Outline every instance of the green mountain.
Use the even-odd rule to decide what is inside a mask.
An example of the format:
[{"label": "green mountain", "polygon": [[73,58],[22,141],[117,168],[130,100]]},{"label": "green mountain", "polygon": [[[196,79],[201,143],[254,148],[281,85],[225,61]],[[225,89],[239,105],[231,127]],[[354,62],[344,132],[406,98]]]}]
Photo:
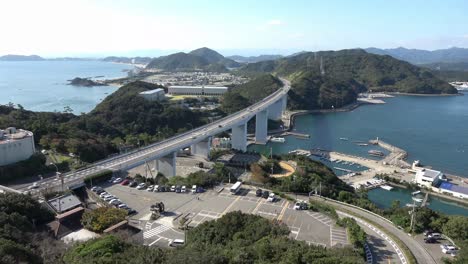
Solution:
[{"label": "green mountain", "polygon": [[217,52],[207,48],[201,48],[187,53],[181,52],[153,59],[147,66],[148,69],[160,69],[168,71],[210,71],[223,72],[227,71],[227,68],[238,67],[240,66],[240,64],[230,59],[226,58]]},{"label": "green mountain", "polygon": [[294,109],[313,109],[339,107],[354,102],[359,92],[372,90],[377,91],[428,94],[453,94],[457,92],[452,86],[434,76],[430,71],[396,59],[390,56],[382,56],[368,53],[359,49],[349,50],[313,52],[302,53],[296,56],[284,58],[273,61],[267,61],[249,64],[239,69],[238,73],[253,76],[269,73],[287,77],[292,81],[292,88],[290,92],[290,107]]},{"label": "green mountain", "polygon": [[227,58],[215,51],[211,49],[204,47],[191,51],[189,54],[195,55],[203,58],[210,64],[221,64],[229,68],[234,68],[239,67],[242,65],[241,64],[231,59]]},{"label": "green mountain", "polygon": [[452,63],[457,62],[468,62],[468,48],[460,48],[454,47],[446,49],[433,50],[433,51],[414,49],[409,49],[401,47],[392,49],[388,49],[368,48],[365,50],[370,53],[381,55],[389,55],[393,57],[398,59],[407,61],[414,64],[424,64],[446,62]]},{"label": "green mountain", "polygon": [[37,55],[14,55],[10,54],[8,55],[0,56],[0,61],[40,61],[45,60],[45,59]]}]

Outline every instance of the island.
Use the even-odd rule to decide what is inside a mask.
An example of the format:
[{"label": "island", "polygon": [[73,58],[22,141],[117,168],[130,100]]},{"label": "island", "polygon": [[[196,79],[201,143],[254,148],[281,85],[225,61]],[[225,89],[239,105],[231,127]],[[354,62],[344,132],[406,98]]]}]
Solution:
[{"label": "island", "polygon": [[80,86],[88,87],[99,86],[108,86],[106,85],[108,84],[95,81],[92,80],[88,78],[83,78],[77,77],[71,80],[67,80],[69,81],[69,84],[67,85]]}]

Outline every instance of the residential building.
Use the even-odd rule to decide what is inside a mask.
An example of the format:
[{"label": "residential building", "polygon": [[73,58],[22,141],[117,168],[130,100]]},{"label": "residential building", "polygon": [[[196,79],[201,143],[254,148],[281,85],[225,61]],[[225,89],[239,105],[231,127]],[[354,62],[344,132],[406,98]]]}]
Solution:
[{"label": "residential building", "polygon": [[219,86],[169,86],[168,90],[168,94],[175,95],[191,95],[212,96],[220,96],[229,90],[228,89],[227,87]]},{"label": "residential building", "polygon": [[34,154],[35,150],[34,140],[32,132],[21,129],[17,129],[13,127],[10,127],[4,130],[0,130],[0,166],[11,164],[17,162],[28,159],[32,155]]},{"label": "residential building", "polygon": [[158,88],[157,89],[141,92],[138,94],[147,100],[152,101],[161,101],[166,99],[164,89]]}]

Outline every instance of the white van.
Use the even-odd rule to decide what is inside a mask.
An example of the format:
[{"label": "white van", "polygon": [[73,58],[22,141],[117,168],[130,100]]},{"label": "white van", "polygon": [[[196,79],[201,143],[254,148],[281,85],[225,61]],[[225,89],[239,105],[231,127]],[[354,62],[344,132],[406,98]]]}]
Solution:
[{"label": "white van", "polygon": [[171,247],[177,247],[182,246],[186,243],[185,242],[183,239],[176,239],[169,241],[169,244],[167,244]]},{"label": "white van", "polygon": [[193,185],[191,191],[193,194],[197,193],[197,186],[195,185]]}]

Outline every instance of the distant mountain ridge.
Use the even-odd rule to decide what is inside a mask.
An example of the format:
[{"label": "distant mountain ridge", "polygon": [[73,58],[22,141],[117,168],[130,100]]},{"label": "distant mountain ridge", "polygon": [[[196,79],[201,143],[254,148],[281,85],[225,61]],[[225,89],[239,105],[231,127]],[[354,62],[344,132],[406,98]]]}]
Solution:
[{"label": "distant mountain ridge", "polygon": [[269,60],[274,60],[279,59],[284,57],[281,55],[268,55],[250,56],[246,56],[234,55],[232,56],[228,56],[227,58],[231,59],[240,63],[252,63],[264,61]]},{"label": "distant mountain ridge", "polygon": [[0,56],[0,61],[41,61],[45,60],[45,59],[37,55],[21,55],[7,54],[9,55]]},{"label": "distant mountain ridge", "polygon": [[388,55],[401,60],[407,61],[414,64],[423,64],[438,63],[442,62],[447,63],[468,62],[468,48],[460,48],[454,47],[447,49],[441,49],[432,51],[416,49],[409,49],[401,47],[396,48],[392,49],[381,49],[372,47],[365,49],[367,52],[379,55]]},{"label": "distant mountain ridge", "polygon": [[188,70],[186,71],[201,70],[221,72],[227,71],[227,68],[235,68],[241,66],[241,64],[231,59],[227,58],[215,51],[205,47],[191,51],[188,53],[181,52],[156,58],[150,61],[146,68],[151,69],[160,69],[168,71],[179,71]]}]

